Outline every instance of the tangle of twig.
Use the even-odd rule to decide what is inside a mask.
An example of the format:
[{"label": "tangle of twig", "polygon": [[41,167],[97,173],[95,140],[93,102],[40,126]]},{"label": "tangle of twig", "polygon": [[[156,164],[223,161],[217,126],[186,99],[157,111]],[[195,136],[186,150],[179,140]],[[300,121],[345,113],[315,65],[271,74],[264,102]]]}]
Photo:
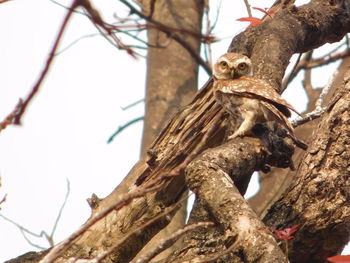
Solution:
[{"label": "tangle of twig", "polygon": [[149,17],[144,15],[142,12],[138,11],[135,7],[125,0],[120,0],[120,3],[121,2],[129,8],[131,12],[136,14],[140,17],[144,19],[155,26],[157,29],[167,34],[168,36],[176,41],[186,49],[191,55],[199,65],[201,65],[208,74],[209,76],[212,73],[210,65],[207,64],[201,57],[196,50],[195,50],[184,40],[176,34],[174,34],[174,30],[179,31],[180,29],[169,28],[169,27],[157,21],[156,21]]},{"label": "tangle of twig", "polygon": [[330,89],[335,77],[338,73],[338,70],[336,70],[331,77],[327,84],[323,89],[320,95],[315,104],[315,110],[304,115],[298,117],[291,122],[293,126],[293,127],[297,127],[305,123],[321,117],[328,107],[323,107],[322,105],[324,100]]},{"label": "tangle of twig", "polygon": [[128,193],[123,195],[115,202],[91,218],[77,230],[66,239],[54,246],[50,251],[39,263],[50,263],[59,257],[64,250],[68,248],[73,241],[87,231],[87,229],[103,218],[112,211],[120,209],[136,198],[144,196],[146,193],[158,190],[160,187],[159,180],[163,180],[161,178],[154,184],[148,184],[144,187],[138,187]]}]

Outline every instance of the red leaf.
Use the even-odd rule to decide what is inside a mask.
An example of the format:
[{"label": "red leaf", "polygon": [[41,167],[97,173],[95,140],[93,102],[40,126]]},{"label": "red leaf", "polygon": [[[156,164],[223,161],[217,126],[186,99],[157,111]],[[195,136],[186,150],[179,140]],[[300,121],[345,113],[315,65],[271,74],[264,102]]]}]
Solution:
[{"label": "red leaf", "polygon": [[268,14],[266,10],[268,8],[261,9],[263,8],[256,7],[252,7],[252,8],[261,12],[267,15]]},{"label": "red leaf", "polygon": [[350,263],[350,255],[335,255],[337,256],[329,257],[327,259],[328,261],[336,263]]},{"label": "red leaf", "polygon": [[285,240],[289,240],[294,238],[292,234],[295,233],[299,225],[295,224],[297,225],[295,225],[291,227],[286,228],[282,230],[274,230],[274,233],[281,239]]},{"label": "red leaf", "polygon": [[252,7],[252,8],[261,12],[268,16],[270,16],[270,17],[276,13],[274,10],[272,10],[268,11],[268,8],[264,8],[264,9],[257,7]]},{"label": "red leaf", "polygon": [[237,20],[237,21],[248,22],[250,22],[249,26],[247,28],[260,24],[262,21],[261,19],[254,17],[243,17],[238,19]]}]

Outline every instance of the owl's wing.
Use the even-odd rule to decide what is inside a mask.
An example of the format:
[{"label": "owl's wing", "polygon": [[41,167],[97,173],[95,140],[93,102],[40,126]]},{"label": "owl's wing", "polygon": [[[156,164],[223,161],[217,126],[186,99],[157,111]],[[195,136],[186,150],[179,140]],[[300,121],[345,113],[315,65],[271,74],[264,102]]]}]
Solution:
[{"label": "owl's wing", "polygon": [[278,121],[284,126],[285,126],[292,136],[294,137],[294,129],[293,127],[286,116],[279,111],[274,105],[269,103],[265,101],[260,101],[260,103],[264,106],[270,111],[271,111]]},{"label": "owl's wing", "polygon": [[257,79],[253,77],[243,76],[238,79],[230,80],[221,80],[219,84],[217,90],[223,93],[257,99],[268,102],[268,103],[272,104],[281,112],[287,117],[291,116],[290,109],[300,115],[298,111],[282,97],[275,90],[271,85],[261,79]]},{"label": "owl's wing", "polygon": [[304,150],[306,150],[308,146],[302,141],[297,138],[294,133],[294,129],[293,127],[287,118],[278,110],[271,104],[265,101],[264,101],[259,102],[274,114],[274,115],[278,120],[289,132],[289,136],[298,147]]}]

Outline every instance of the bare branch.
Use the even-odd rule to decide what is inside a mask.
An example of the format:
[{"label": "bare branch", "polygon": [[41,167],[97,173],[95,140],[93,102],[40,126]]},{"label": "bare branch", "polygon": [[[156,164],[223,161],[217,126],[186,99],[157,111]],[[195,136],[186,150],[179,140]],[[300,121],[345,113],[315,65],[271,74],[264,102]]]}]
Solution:
[{"label": "bare branch", "polygon": [[[58,214],[55,221],[53,228],[51,232],[50,237],[53,239],[54,234],[56,230],[58,224],[61,218],[62,213],[67,202],[68,198],[70,194],[70,182],[67,177],[66,181],[67,183],[67,191],[65,197]],[[53,241],[52,244],[49,245],[53,246],[54,245]]]},{"label": "bare branch", "polygon": [[11,113],[1,122],[0,123],[0,132],[5,129],[8,125],[12,124],[14,119],[20,110],[23,104],[23,103],[22,99],[20,99],[15,107]]},{"label": "bare branch", "polygon": [[[314,92],[313,87],[312,89],[311,78],[311,69],[305,69],[304,72],[304,77],[303,86],[305,90],[309,100],[310,101]],[[312,55],[313,51],[310,51],[305,54],[305,61],[310,62],[311,58],[312,60]]]},{"label": "bare branch", "polygon": [[327,107],[322,107],[323,102],[331,87],[335,77],[338,74],[338,70],[336,70],[331,77],[327,84],[322,90],[322,91],[318,99],[315,104],[315,110],[304,115],[298,117],[291,122],[293,126],[293,127],[297,127],[305,123],[313,120],[318,118],[322,116],[324,112],[329,108]]},{"label": "bare branch", "polygon": [[0,0],[0,4],[2,4],[6,2],[13,1],[11,0]]},{"label": "bare branch", "polygon": [[138,100],[126,106],[120,108],[123,110],[124,111],[130,108],[135,106],[144,101],[144,99],[139,99],[141,100]]},{"label": "bare branch", "polygon": [[7,195],[6,193],[0,201],[0,211],[1,209],[1,205],[6,202],[7,196]]},{"label": "bare branch", "polygon": [[68,248],[73,241],[80,236],[90,227],[103,218],[113,210],[117,210],[128,204],[131,201],[136,198],[144,196],[146,193],[151,192],[158,190],[160,187],[156,182],[153,184],[146,184],[142,187],[138,187],[126,194],[121,196],[118,200],[108,207],[91,218],[83,225],[66,239],[59,243],[54,247],[50,251],[39,263],[50,263],[57,259],[64,250]]},{"label": "bare branch", "polygon": [[69,44],[65,47],[63,48],[55,54],[56,56],[61,54],[62,53],[66,51],[76,44],[81,40],[88,38],[95,37],[95,36],[99,36],[101,34],[95,33],[93,34],[85,35],[78,38]]},{"label": "bare branch", "polygon": [[1,214],[0,213],[0,217],[16,226],[20,231],[26,241],[32,246],[41,250],[45,249],[45,247],[40,246],[32,242],[26,235],[27,234],[28,234],[35,237],[41,238],[44,236],[46,237],[47,235],[45,231],[40,232],[40,234],[37,234],[29,230],[11,219]]},{"label": "bare branch", "polygon": [[345,51],[334,54],[332,54],[342,46],[344,45],[344,43],[338,47],[327,54],[319,58],[315,59],[310,59],[307,55],[295,65],[292,71],[288,77],[286,77],[282,84],[283,91],[287,86],[297,75],[301,70],[306,69],[310,69],[323,66],[344,58],[350,56],[350,49],[346,49]]},{"label": "bare branch", "polygon": [[247,11],[249,17],[252,17],[251,7],[248,1],[249,0],[244,0],[244,1]]},{"label": "bare branch", "polygon": [[67,13],[64,18],[63,22],[60,28],[57,36],[53,46],[50,52],[44,68],[38,80],[32,89],[28,96],[23,102],[23,104],[18,113],[15,117],[14,120],[14,124],[19,125],[21,124],[21,119],[28,105],[39,90],[40,87],[47,74],[48,73],[53,60],[55,56],[56,51],[61,40],[65,29],[71,16],[72,16],[73,10],[79,6],[79,0],[74,0]]},{"label": "bare branch", "polygon": [[107,143],[111,143],[118,134],[119,134],[125,129],[133,124],[137,123],[138,122],[143,120],[145,118],[142,116],[137,118],[136,118],[132,120],[121,126],[119,126],[117,130],[111,135],[107,141]]},{"label": "bare branch", "polygon": [[[121,2],[127,6],[131,11],[131,12],[136,14],[150,23],[156,26],[157,29],[165,33],[171,38],[178,42],[180,44],[188,51],[198,64],[202,66],[209,76],[210,74],[211,76],[211,68],[201,57],[196,50],[195,50],[185,41],[176,34],[174,34],[174,30],[180,30],[181,32],[185,32],[182,30],[178,29],[170,28],[163,24],[154,20],[150,17],[146,16],[125,0],[120,0],[120,3]],[[191,32],[194,34],[196,33]]]},{"label": "bare branch", "polygon": [[146,228],[158,220],[166,216],[171,213],[175,210],[182,206],[183,202],[189,197],[187,196],[186,196],[174,204],[168,207],[161,213],[157,215],[157,216],[146,222],[132,231],[129,232],[121,239],[110,248],[108,250],[101,253],[96,257],[91,261],[93,262],[100,262],[113,252],[117,248],[127,240],[133,235],[140,233]]},{"label": "bare branch", "polygon": [[[67,187],[68,189],[66,194],[65,199],[60,209],[59,213],[57,217],[50,235],[45,231],[41,231],[39,235],[29,230],[13,220],[1,214],[0,213],[0,217],[16,226],[21,232],[25,240],[32,246],[41,250],[45,249],[45,247],[40,246],[31,241],[26,235],[27,234],[39,238],[45,237],[48,242],[50,246],[54,246],[54,241],[53,237],[61,216],[63,210],[70,192],[69,182],[67,179]],[[0,204],[5,201],[6,197],[6,194],[3,199],[0,203]]]},{"label": "bare branch", "polygon": [[298,73],[300,69],[297,69],[298,65],[299,65],[302,54],[301,52],[298,56],[297,61],[296,61],[294,66],[292,70],[288,76],[283,80],[281,89],[282,91],[286,89],[287,86]]}]

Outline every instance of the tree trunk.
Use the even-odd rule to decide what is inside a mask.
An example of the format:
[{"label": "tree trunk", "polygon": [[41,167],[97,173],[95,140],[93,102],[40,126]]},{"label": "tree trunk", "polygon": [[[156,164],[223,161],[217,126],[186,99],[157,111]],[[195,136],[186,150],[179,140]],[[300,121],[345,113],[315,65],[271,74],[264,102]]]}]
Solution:
[{"label": "tree trunk", "polygon": [[[146,88],[145,111],[144,130],[142,142],[142,155],[145,154],[148,148],[170,117],[183,106],[187,105],[193,97],[197,89],[198,64],[184,47],[169,36],[155,27],[150,27],[147,32],[149,45],[147,56],[147,71]],[[201,24],[203,12],[203,0],[188,1],[184,0],[171,1],[161,0],[154,2],[152,17],[155,20],[169,27],[193,32],[200,36],[201,33]],[[185,33],[173,32],[186,41],[200,56],[200,39]],[[144,5],[149,5],[151,1],[145,1]]]},{"label": "tree trunk", "polygon": [[[184,47],[166,34],[153,27],[153,23],[148,23],[150,27],[147,32],[148,38],[147,68],[145,111],[144,126],[141,152],[141,156],[146,154],[148,148],[155,138],[172,115],[182,107],[188,104],[193,97],[197,89],[198,68],[198,64]],[[145,7],[144,11],[151,15],[153,19],[169,27],[193,32],[197,35],[201,35],[201,24],[203,13],[203,0],[189,1],[183,0],[171,1],[161,0],[154,2],[153,8],[150,1],[141,1],[141,5]],[[168,236],[185,225],[186,211],[186,201],[176,214],[169,225],[155,236],[144,248],[140,253],[141,254],[155,246],[154,243]],[[184,33],[181,34],[174,32],[197,52],[200,57],[200,39]],[[168,248],[167,252],[164,251],[158,258],[165,257],[170,253]]]}]

